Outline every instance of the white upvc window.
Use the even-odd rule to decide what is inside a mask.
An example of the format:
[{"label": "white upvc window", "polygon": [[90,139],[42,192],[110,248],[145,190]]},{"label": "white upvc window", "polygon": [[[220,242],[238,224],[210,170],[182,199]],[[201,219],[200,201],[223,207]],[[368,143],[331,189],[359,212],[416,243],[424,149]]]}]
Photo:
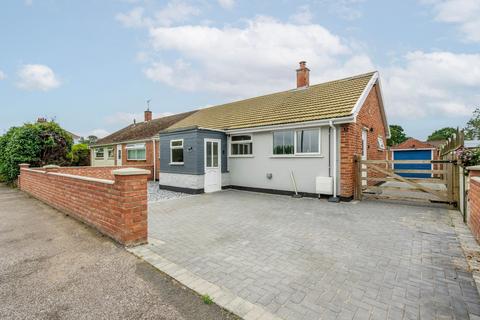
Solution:
[{"label": "white upvc window", "polygon": [[250,135],[235,135],[237,136],[232,136],[230,140],[230,156],[251,156],[253,153],[253,147],[252,136]]},{"label": "white upvc window", "polygon": [[103,160],[104,158],[104,148],[95,148],[94,151],[95,159],[98,160]]},{"label": "white upvc window", "polygon": [[114,160],[114,148],[112,147],[108,147],[107,149],[106,147],[107,152],[107,156],[108,160]]},{"label": "white upvc window", "polygon": [[184,140],[182,139],[177,139],[175,140],[171,140],[170,143],[170,164],[179,165],[183,165],[184,163]]},{"label": "white upvc window", "polygon": [[383,151],[384,149],[385,151],[385,145],[383,137],[380,134],[377,138],[377,147],[378,149]]},{"label": "white upvc window", "polygon": [[146,144],[144,143],[139,143],[135,144],[127,144],[126,148],[127,156],[127,160],[138,161],[145,161],[146,159]]},{"label": "white upvc window", "polygon": [[300,129],[296,130],[274,131],[273,134],[273,155],[276,156],[319,156],[321,148],[321,132],[319,128],[315,128],[313,129]]},{"label": "white upvc window", "polygon": [[296,130],[295,139],[295,154],[313,154],[315,155],[320,154],[320,129],[308,129]]}]

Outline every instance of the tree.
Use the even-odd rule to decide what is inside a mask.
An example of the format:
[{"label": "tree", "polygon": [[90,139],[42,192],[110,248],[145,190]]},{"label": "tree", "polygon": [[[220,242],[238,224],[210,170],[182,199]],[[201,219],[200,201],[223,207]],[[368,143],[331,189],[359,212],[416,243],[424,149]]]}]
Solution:
[{"label": "tree", "polygon": [[438,140],[446,140],[452,136],[452,135],[457,133],[457,129],[450,127],[445,127],[434,131],[429,137],[428,135],[427,141]]},{"label": "tree", "polygon": [[473,113],[473,114],[472,118],[468,121],[466,126],[464,130],[465,134],[465,138],[470,140],[479,139],[480,139],[480,108],[477,107]]},{"label": "tree", "polygon": [[387,140],[387,145],[390,146],[396,145],[401,143],[407,140],[407,137],[405,133],[403,128],[399,125],[391,125],[389,126],[390,130],[390,133],[391,137]]},{"label": "tree", "polygon": [[67,157],[70,161],[70,165],[75,166],[89,166],[90,164],[90,152],[89,148],[87,144],[76,144],[75,146],[74,144],[70,153],[69,152]]},{"label": "tree", "polygon": [[18,165],[21,163],[28,163],[34,166],[42,166],[48,164],[52,164],[63,165],[68,163],[67,154],[71,149],[73,141],[70,135],[57,124],[53,122],[43,122],[32,124],[26,124],[20,127],[13,127],[8,130],[7,133],[0,137],[0,175],[6,182],[11,183],[16,179],[19,173],[19,169]]},{"label": "tree", "polygon": [[82,137],[79,139],[79,143],[82,144],[92,145],[93,144],[98,140],[98,137],[93,135],[90,135],[86,138]]}]

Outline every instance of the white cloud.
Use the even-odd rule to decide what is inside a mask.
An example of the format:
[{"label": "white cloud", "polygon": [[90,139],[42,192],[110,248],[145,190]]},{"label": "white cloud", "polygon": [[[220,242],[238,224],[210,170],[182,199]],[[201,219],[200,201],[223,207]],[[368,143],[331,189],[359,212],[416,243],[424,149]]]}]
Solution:
[{"label": "white cloud", "polygon": [[465,40],[475,42],[480,42],[480,0],[424,0],[420,2],[433,6],[435,14],[435,20],[442,22],[456,24],[461,32],[464,36]]},{"label": "white cloud", "polygon": [[414,118],[431,116],[440,117],[460,117],[470,115],[480,98],[476,88],[480,87],[480,54],[457,54],[449,52],[435,52],[427,53],[420,51],[407,53],[402,62],[403,66],[392,67],[384,70],[384,91],[387,102],[389,114],[395,117]]},{"label": "white cloud", "polygon": [[197,25],[190,25],[174,27],[159,27],[150,29],[151,44],[156,53],[174,52],[178,58],[174,61],[160,59],[148,66],[144,71],[147,77],[155,81],[188,91],[211,91],[231,97],[242,97],[294,87],[295,79],[294,71],[299,60],[306,60],[311,69],[312,83],[373,70],[373,65],[366,55],[356,53],[348,42],[333,34],[323,27],[315,24],[300,25],[291,23],[283,23],[268,17],[258,17],[249,21],[242,27],[225,27],[221,28]]},{"label": "white cloud", "polygon": [[33,4],[33,0],[25,0],[24,3],[26,6],[32,6]]},{"label": "white cloud", "polygon": [[200,14],[200,10],[198,8],[179,0],[175,0],[167,3],[161,10],[157,10],[153,15],[153,17],[147,17],[145,14],[145,9],[142,7],[137,7],[126,13],[120,13],[116,15],[116,19],[122,23],[126,27],[134,28],[145,27],[166,26],[170,26],[176,23],[184,22],[193,16]]},{"label": "white cloud", "polygon": [[[144,113],[117,112],[114,114],[110,115],[105,118],[107,124],[121,126],[126,126],[133,123],[134,119],[135,119],[137,123],[145,121],[144,120]],[[160,117],[172,115],[173,113],[169,112],[165,112],[159,113],[154,112],[152,116],[154,120],[155,119]]]},{"label": "white cloud", "polygon": [[362,17],[362,12],[359,7],[365,0],[318,0],[318,4],[316,4],[316,7],[320,7],[325,8],[331,13],[336,15],[343,19],[348,20],[353,20]]},{"label": "white cloud", "polygon": [[22,66],[18,72],[18,79],[17,86],[22,89],[31,90],[38,90],[47,91],[59,87],[61,83],[55,74],[52,69],[45,65],[35,64],[28,64]]},{"label": "white cloud", "polygon": [[2,80],[6,79],[7,76],[6,75],[1,69],[0,72],[0,80]]},{"label": "white cloud", "polygon": [[300,6],[298,11],[289,18],[290,21],[297,24],[310,24],[312,20],[313,16],[310,10],[309,6],[305,5],[306,6]]},{"label": "white cloud", "polygon": [[92,136],[91,135],[98,137],[96,138],[102,138],[110,134],[107,130],[98,128],[96,129],[94,129],[89,133],[84,137]]},{"label": "white cloud", "polygon": [[235,1],[233,0],[218,0],[219,5],[224,8],[227,9],[232,9],[234,7],[235,3]]}]

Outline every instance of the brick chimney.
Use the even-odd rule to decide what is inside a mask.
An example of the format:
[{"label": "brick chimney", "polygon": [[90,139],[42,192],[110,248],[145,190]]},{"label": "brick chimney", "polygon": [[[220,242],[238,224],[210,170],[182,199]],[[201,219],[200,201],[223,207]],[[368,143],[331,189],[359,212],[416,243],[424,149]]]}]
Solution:
[{"label": "brick chimney", "polygon": [[144,111],[144,120],[145,122],[153,120],[152,119],[152,111],[151,111],[148,109]]},{"label": "brick chimney", "polygon": [[37,123],[43,123],[47,122],[47,119],[44,117],[38,117],[37,119]]},{"label": "brick chimney", "polygon": [[305,61],[301,61],[299,64],[300,65],[299,69],[296,70],[297,76],[297,88],[308,87],[309,85],[309,72],[310,70],[306,67],[306,63]]}]

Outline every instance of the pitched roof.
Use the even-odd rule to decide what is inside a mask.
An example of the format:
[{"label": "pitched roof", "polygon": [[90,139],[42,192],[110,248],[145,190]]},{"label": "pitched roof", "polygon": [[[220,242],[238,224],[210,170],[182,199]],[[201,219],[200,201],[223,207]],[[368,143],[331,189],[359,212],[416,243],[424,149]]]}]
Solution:
[{"label": "pitched roof", "polygon": [[171,130],[195,126],[214,129],[234,129],[318,120],[343,117],[352,115],[353,109],[369,82],[376,73],[372,72],[352,77],[318,84],[303,88],[280,92],[202,109],[169,127],[167,130]]},{"label": "pitched roof", "polygon": [[102,145],[126,142],[139,140],[150,139],[156,135],[161,131],[171,126],[175,123],[195,113],[197,111],[190,111],[192,112],[187,112],[159,118],[149,121],[132,124],[124,128],[96,141],[95,145]]},{"label": "pitched roof", "polygon": [[407,140],[401,143],[391,147],[391,149],[435,149],[436,147],[430,143],[421,141],[414,138],[408,138]]}]

